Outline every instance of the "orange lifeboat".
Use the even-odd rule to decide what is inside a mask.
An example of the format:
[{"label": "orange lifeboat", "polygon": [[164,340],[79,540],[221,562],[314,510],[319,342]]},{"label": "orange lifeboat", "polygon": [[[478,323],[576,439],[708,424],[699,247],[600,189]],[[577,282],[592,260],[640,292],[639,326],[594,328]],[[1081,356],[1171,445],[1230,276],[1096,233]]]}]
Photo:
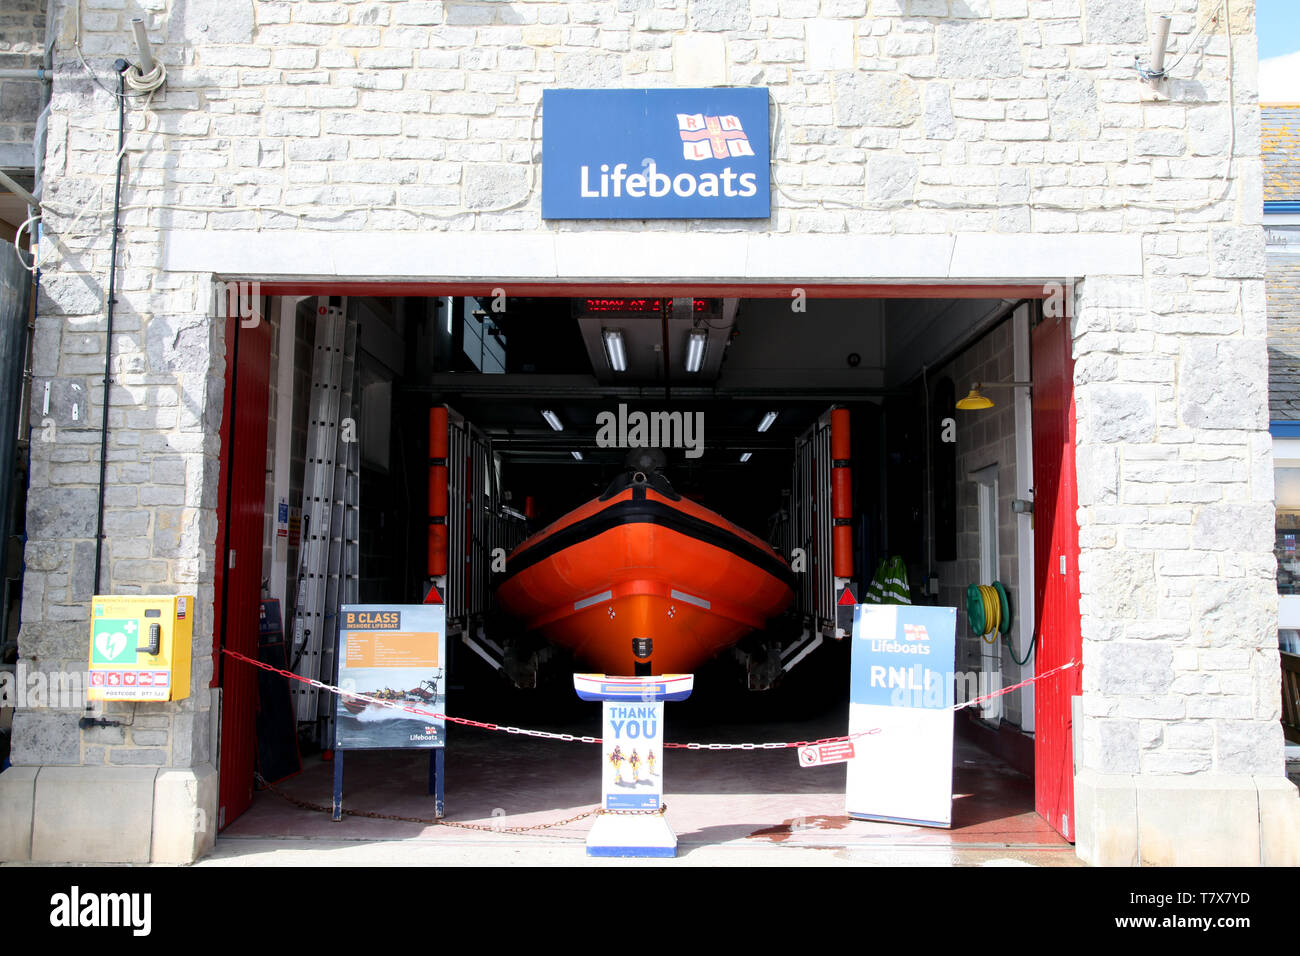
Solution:
[{"label": "orange lifeboat", "polygon": [[598,498],[584,504],[517,546],[507,559],[507,576],[497,588],[500,607],[554,644],[570,649],[579,662],[610,675],[636,676],[693,672],[696,667],[785,610],[793,599],[793,579],[787,562],[767,543],[675,492],[665,477],[653,472],[626,472]]}]

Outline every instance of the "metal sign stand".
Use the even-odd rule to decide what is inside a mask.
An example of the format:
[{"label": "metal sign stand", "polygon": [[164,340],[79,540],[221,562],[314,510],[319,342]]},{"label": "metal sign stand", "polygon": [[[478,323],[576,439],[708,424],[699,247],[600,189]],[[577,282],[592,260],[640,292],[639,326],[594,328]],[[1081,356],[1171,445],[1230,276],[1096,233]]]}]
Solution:
[{"label": "metal sign stand", "polygon": [[582,700],[603,702],[604,720],[602,753],[602,814],[598,816],[587,838],[587,855],[595,857],[675,857],[678,841],[661,810],[663,790],[662,759],[664,702],[686,700],[693,688],[693,675],[666,675],[654,677],[613,677],[604,675],[574,674],[575,691]]},{"label": "metal sign stand", "polygon": [[[445,806],[445,749],[439,746],[430,752],[428,793],[435,798],[435,817],[440,819],[444,816]],[[342,799],[343,783],[344,751],[336,748],[334,754],[333,796],[332,801],[332,821],[337,822],[341,821],[343,813]]]}]

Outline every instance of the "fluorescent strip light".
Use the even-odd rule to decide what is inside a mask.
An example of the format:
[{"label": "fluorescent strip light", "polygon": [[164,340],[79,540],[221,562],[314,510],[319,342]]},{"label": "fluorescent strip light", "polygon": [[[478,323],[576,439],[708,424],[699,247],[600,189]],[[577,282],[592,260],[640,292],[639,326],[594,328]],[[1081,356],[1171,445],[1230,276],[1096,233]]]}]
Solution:
[{"label": "fluorescent strip light", "polygon": [[627,362],[622,331],[617,329],[606,329],[601,331],[607,359],[612,370],[616,372],[627,371]]},{"label": "fluorescent strip light", "polygon": [[694,329],[688,334],[687,349],[685,360],[685,368],[688,373],[695,373],[700,370],[705,352],[708,332],[702,329]]},{"label": "fluorescent strip light", "polygon": [[768,411],[765,415],[757,427],[757,431],[761,433],[766,432],[777,419],[778,413],[774,411]]},{"label": "fluorescent strip light", "polygon": [[574,449],[571,453],[575,460],[581,461],[583,460],[583,456],[581,452]]},{"label": "fluorescent strip light", "polygon": [[554,431],[563,431],[563,426],[557,415],[552,410],[544,409],[539,412]]},{"label": "fluorescent strip light", "polygon": [[743,463],[749,461],[752,456],[752,452],[744,452],[740,457],[740,462]]}]

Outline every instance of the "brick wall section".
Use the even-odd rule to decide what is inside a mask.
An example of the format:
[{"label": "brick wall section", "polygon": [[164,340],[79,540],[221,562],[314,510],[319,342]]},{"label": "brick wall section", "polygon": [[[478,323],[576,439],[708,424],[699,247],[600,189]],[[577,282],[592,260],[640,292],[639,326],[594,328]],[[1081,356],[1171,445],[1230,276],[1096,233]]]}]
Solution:
[{"label": "brick wall section", "polygon": [[1300,421],[1300,256],[1270,255],[1268,264],[1267,287],[1270,421]]},{"label": "brick wall section", "polygon": [[[33,165],[32,145],[34,141],[36,124],[42,101],[42,86],[40,82],[12,79],[0,79],[0,166],[21,166],[29,168]],[[43,65],[46,33],[45,0],[6,0],[0,10],[0,69],[31,69]]]},{"label": "brick wall section", "polygon": [[[1217,24],[1181,66],[1167,102],[1145,103],[1131,65],[1147,52],[1149,16],[1172,15],[1172,49],[1182,50],[1214,0],[598,0],[583,3],[295,2],[193,0],[172,7],[150,0],[143,12],[171,79],[146,113],[133,104],[114,388],[109,590],[197,591],[196,688],[210,677],[212,568],[223,347],[209,316],[211,276],[158,271],[166,229],[346,230],[528,232],[639,229],[628,223],[543,223],[530,164],[539,154],[534,121],[543,88],[667,86],[712,70],[712,83],[768,86],[775,107],[772,221],[654,224],[659,231],[813,233],[1126,233],[1142,236],[1143,278],[1087,277],[1075,319],[1086,712],[1079,766],[1107,772],[1281,774],[1268,409],[1261,168],[1252,3],[1233,2],[1235,111],[1228,110],[1227,37]],[[102,211],[68,234],[69,218],[96,197],[114,136],[114,103],[77,64],[61,17],[47,166],[51,228],[66,242],[43,283],[35,393],[49,380],[60,397],[79,384],[93,421],[105,346],[101,310],[109,244]],[[22,653],[29,661],[80,661],[85,625],[85,562],[93,529],[95,428],[74,425],[61,398],[59,441],[34,447]],[[85,0],[84,51],[102,76],[115,56],[131,54],[122,0]],[[67,721],[20,713],[14,758],[25,763],[90,761],[100,755],[68,753]],[[199,736],[190,703],[169,709],[172,762],[198,759],[175,741]]]}]

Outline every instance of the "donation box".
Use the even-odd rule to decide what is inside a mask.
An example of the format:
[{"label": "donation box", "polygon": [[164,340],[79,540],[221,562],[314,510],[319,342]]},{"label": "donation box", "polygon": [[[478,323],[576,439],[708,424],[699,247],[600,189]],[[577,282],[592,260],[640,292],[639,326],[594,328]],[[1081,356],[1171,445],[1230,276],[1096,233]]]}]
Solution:
[{"label": "donation box", "polygon": [[174,701],[189,697],[194,606],[194,598],[190,596],[131,596],[96,596],[92,598],[88,699],[104,701]]}]

